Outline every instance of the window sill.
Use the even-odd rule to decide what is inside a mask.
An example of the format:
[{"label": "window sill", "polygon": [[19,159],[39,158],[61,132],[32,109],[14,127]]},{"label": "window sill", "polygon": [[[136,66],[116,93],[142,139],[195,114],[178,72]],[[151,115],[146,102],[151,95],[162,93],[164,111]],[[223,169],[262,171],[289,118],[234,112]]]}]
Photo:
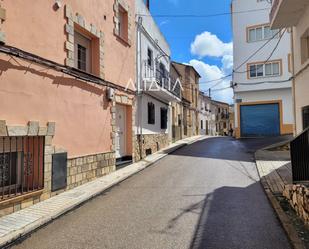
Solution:
[{"label": "window sill", "polygon": [[277,75],[266,76],[254,77],[248,77],[248,80],[257,80],[262,79],[273,78],[280,77],[283,75],[281,74]]},{"label": "window sill", "polygon": [[119,41],[125,45],[125,46],[129,46],[130,48],[131,45],[128,40],[128,38],[124,38],[117,34],[115,34],[116,37],[118,41]]},{"label": "window sill", "polygon": [[22,201],[29,198],[41,195],[43,192],[43,190],[37,190],[39,191],[32,192],[25,194],[21,195],[21,194],[17,196],[7,199],[5,199],[1,201],[0,202],[0,207],[6,206],[17,202]]}]

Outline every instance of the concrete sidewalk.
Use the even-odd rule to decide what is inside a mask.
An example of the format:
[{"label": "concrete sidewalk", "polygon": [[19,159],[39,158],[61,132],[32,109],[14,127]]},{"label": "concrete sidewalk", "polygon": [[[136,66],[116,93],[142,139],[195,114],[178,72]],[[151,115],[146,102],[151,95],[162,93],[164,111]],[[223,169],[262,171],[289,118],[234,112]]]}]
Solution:
[{"label": "concrete sidewalk", "polygon": [[290,158],[290,151],[276,151],[260,150],[255,153],[257,168],[262,182],[265,187],[269,188],[274,195],[282,195],[283,190],[285,185],[292,184],[292,172]]},{"label": "concrete sidewalk", "polygon": [[292,221],[285,212],[282,208],[277,198],[283,196],[283,190],[285,185],[292,184],[292,172],[290,158],[290,151],[273,151],[265,149],[260,150],[255,153],[256,163],[257,168],[260,178],[261,183],[269,200],[281,223],[291,243],[295,249],[304,249],[305,245],[299,236]]},{"label": "concrete sidewalk", "polygon": [[196,136],[181,140],[154,154],[147,157],[143,160],[133,164],[100,178],[68,191],[62,193],[47,200],[9,215],[0,218],[0,246],[1,248],[22,237],[30,233],[36,229],[69,211],[77,207],[83,203],[100,194],[106,190],[156,162],[176,150],[182,147],[207,138],[207,136]]}]

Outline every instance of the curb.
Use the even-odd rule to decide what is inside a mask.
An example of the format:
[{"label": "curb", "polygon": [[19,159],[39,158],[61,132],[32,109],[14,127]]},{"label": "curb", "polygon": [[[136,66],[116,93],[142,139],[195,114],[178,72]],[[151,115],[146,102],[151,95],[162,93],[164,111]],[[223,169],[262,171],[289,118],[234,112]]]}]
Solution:
[{"label": "curb", "polygon": [[161,151],[157,152],[157,154],[164,153],[160,157],[155,159],[152,161],[148,161],[144,159],[140,161],[147,163],[146,164],[138,168],[133,172],[127,175],[118,177],[115,181],[106,186],[95,194],[92,194],[68,207],[63,209],[61,212],[53,213],[34,222],[19,230],[11,232],[10,234],[4,237],[0,241],[0,248],[5,248],[3,249],[9,248],[14,245],[20,243],[34,233],[40,229],[56,220],[62,216],[76,209],[85,204],[91,200],[103,194],[117,185],[131,177],[137,174],[156,163],[170,154],[188,145],[207,139],[208,138],[202,136],[190,141],[181,143],[171,148],[164,149]]},{"label": "curb", "polygon": [[281,207],[277,199],[273,194],[270,189],[267,182],[266,182],[265,178],[260,176],[260,173],[257,166],[257,160],[255,155],[255,161],[257,170],[260,180],[260,182],[266,195],[276,214],[278,219],[280,222],[291,244],[294,249],[304,249],[306,248],[303,242],[299,237],[297,232],[292,223],[287,215]]}]

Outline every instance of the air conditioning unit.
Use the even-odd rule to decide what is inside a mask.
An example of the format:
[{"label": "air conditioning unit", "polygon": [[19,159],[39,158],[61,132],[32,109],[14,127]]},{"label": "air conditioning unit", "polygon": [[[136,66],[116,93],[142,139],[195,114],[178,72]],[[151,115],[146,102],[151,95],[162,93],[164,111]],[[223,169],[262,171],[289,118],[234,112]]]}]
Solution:
[{"label": "air conditioning unit", "polygon": [[115,94],[115,90],[112,88],[107,88],[107,99],[111,101],[114,99]]}]

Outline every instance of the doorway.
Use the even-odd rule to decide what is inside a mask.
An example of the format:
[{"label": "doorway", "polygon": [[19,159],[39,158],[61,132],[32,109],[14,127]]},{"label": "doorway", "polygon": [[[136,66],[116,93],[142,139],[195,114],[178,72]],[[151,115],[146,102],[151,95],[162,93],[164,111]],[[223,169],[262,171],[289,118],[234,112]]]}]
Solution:
[{"label": "doorway", "polygon": [[116,159],[126,156],[126,111],[126,107],[122,105],[116,105],[116,122],[115,147]]}]

